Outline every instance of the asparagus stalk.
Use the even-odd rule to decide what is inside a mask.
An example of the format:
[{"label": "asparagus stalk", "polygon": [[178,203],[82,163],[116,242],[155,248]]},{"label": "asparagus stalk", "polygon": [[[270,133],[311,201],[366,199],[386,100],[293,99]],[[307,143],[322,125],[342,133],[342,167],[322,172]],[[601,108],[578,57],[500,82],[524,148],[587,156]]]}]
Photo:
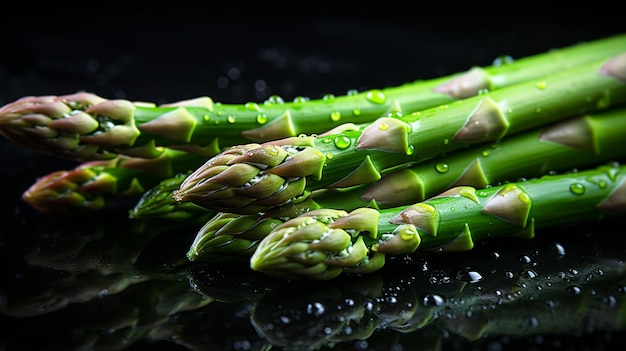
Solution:
[{"label": "asparagus stalk", "polygon": [[[110,160],[87,161],[70,170],[58,170],[41,177],[22,194],[23,201],[42,212],[60,215],[75,215],[98,211],[109,208],[128,200],[140,198],[147,190],[154,187],[164,180],[190,172],[203,162],[205,158],[197,154],[174,149],[164,148],[159,157],[147,159],[139,157],[131,157],[122,155]],[[192,203],[179,207],[192,207]],[[172,212],[168,216],[175,216]]]},{"label": "asparagus stalk", "polygon": [[[410,164],[382,175],[381,179],[373,183],[346,189],[320,189],[310,195],[319,206],[350,210],[360,207],[386,208],[406,205],[426,199],[454,186],[467,185],[481,188],[507,181],[536,177],[544,174],[568,171],[577,168],[584,168],[624,157],[623,136],[626,132],[626,107],[617,107],[554,123],[548,126],[527,131],[490,145],[476,145],[445,155],[421,162]],[[215,213],[190,202],[176,202],[172,195],[187,176],[181,174],[165,181],[145,194],[132,210],[132,217],[148,220],[160,218],[185,220]],[[210,232],[200,231],[197,235],[215,235]]]},{"label": "asparagus stalk", "polygon": [[344,132],[331,131],[323,134],[286,138],[260,144],[252,143],[233,146],[213,157],[191,174],[174,194],[176,200],[182,202],[189,201],[206,208],[242,214],[256,213],[288,202],[311,191],[327,188],[344,188],[379,181],[383,172],[410,162],[417,162],[472,145],[496,142],[520,132],[570,118],[583,113],[603,110],[626,102],[626,52],[611,58],[543,77],[536,81],[523,82],[512,86],[407,115],[382,117],[373,122],[359,125],[343,125]]},{"label": "asparagus stalk", "polygon": [[624,151],[626,130],[626,105],[576,117],[524,132],[490,145],[475,145],[452,153],[414,164],[410,164],[382,175],[381,180],[363,186],[346,189],[324,189],[313,194],[314,199],[324,207],[340,208],[347,210],[368,206],[383,208],[402,206],[425,200],[445,190],[456,186],[465,185],[482,188],[506,182],[536,177],[551,173],[557,173],[584,168],[619,159],[623,159],[626,155]]},{"label": "asparagus stalk", "polygon": [[287,221],[277,227],[259,243],[249,262],[252,269],[273,276],[291,279],[332,279],[343,273],[364,274],[380,269],[384,264],[385,256],[410,254],[419,249],[435,250],[439,252],[467,251],[473,248],[475,242],[494,237],[533,238],[538,230],[557,226],[596,221],[626,214],[626,165],[610,164],[577,172],[552,175],[480,189],[467,186],[455,187],[425,201],[408,206],[379,210],[371,208],[360,208],[350,212],[332,209],[319,209],[308,212]]},{"label": "asparagus stalk", "polygon": [[[361,207],[371,207],[380,209],[407,205],[424,200],[453,187],[462,185],[483,188],[507,182],[594,166],[626,157],[623,137],[626,132],[626,106],[582,116],[519,134],[489,147],[478,145],[441,157],[408,166],[384,175],[381,180],[373,184],[344,190],[323,190],[312,194],[305,200],[289,202],[290,212],[282,211],[280,206],[260,215],[247,215],[219,214],[200,229],[188,253],[188,258],[193,261],[206,261],[223,260],[234,256],[245,257],[251,253],[261,239],[269,234],[271,227],[259,226],[251,218],[267,222],[270,216],[279,216],[273,220],[288,220],[295,209],[302,213],[319,208],[338,208],[348,211]],[[197,206],[187,210],[185,218],[213,212]],[[249,225],[244,228],[240,225],[233,228],[225,225],[243,216]],[[160,214],[173,206],[163,204],[163,211],[153,211]],[[158,198],[165,197],[170,202],[175,202],[165,192]]]},{"label": "asparagus stalk", "polygon": [[494,90],[524,81],[610,57],[621,51],[626,44],[626,35],[617,35],[595,41],[585,42],[519,59],[510,63],[499,63],[429,80],[419,80],[399,86],[335,96],[329,94],[319,99],[296,98],[293,102],[285,102],[275,96],[264,103],[228,104],[216,103],[206,96],[159,106],[152,103],[133,102],[122,99],[111,100],[89,93],[81,93],[57,96],[25,97],[0,108],[0,133],[14,142],[57,156],[81,161],[112,158],[120,154],[144,157],[157,157],[162,151],[158,146],[180,147],[209,157],[229,146],[249,142],[261,142],[304,134],[319,133],[346,122],[365,123],[393,111],[406,114],[475,95],[484,90]]}]

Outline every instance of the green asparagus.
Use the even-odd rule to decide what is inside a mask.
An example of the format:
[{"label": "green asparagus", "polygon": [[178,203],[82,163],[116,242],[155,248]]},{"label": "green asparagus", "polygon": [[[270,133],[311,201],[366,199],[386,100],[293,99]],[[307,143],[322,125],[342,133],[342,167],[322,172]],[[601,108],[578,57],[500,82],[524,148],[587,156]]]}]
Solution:
[{"label": "green asparagus", "polygon": [[[42,212],[60,215],[74,215],[94,212],[109,208],[128,200],[135,200],[139,198],[149,189],[153,188],[165,179],[169,179],[177,175],[190,172],[204,161],[204,157],[197,154],[174,149],[164,148],[159,157],[148,159],[121,155],[109,160],[87,161],[70,170],[58,170],[41,177],[23,193],[22,197],[28,204]],[[191,207],[191,203],[179,207]]]},{"label": "green asparagus", "polygon": [[588,112],[599,111],[626,103],[626,52],[611,58],[543,77],[537,81],[523,82],[512,86],[407,115],[382,117],[373,122],[359,125],[343,125],[344,132],[330,131],[321,135],[305,135],[276,140],[260,144],[256,143],[236,145],[211,158],[190,175],[173,194],[176,200],[182,202],[188,201],[209,209],[244,214],[261,212],[288,202],[311,191],[327,188],[343,188],[375,182],[381,179],[382,173],[410,162],[418,162],[472,145],[501,141],[504,137]]},{"label": "green asparagus", "polygon": [[[268,221],[270,216],[277,215],[276,219],[285,220],[290,219],[295,208],[301,213],[320,208],[338,208],[348,211],[361,207],[380,209],[407,205],[424,200],[453,187],[462,185],[483,188],[511,181],[532,178],[546,174],[564,172],[597,165],[626,157],[623,137],[626,132],[626,106],[582,116],[519,134],[487,147],[477,145],[451,154],[408,166],[384,175],[380,181],[369,185],[342,190],[333,189],[314,192],[303,201],[289,202],[290,212],[282,211],[280,206],[260,215],[247,215],[219,214],[199,230],[188,254],[188,258],[193,261],[204,261],[223,260],[232,256],[245,257],[259,241],[269,233],[270,227],[259,226],[249,218]],[[197,206],[185,210],[183,218],[200,217],[200,213],[213,213]],[[163,213],[174,206],[168,191],[157,197],[168,199],[158,213]],[[225,225],[244,216],[248,227],[237,226],[235,231]],[[148,212],[144,217],[152,217]],[[242,246],[245,250],[239,251]]]},{"label": "green asparagus", "polygon": [[291,279],[332,279],[343,273],[364,274],[380,269],[384,264],[386,256],[411,254],[419,248],[444,252],[465,251],[473,248],[475,242],[489,238],[500,237],[534,238],[536,231],[552,227],[615,218],[626,214],[626,165],[609,164],[581,171],[551,175],[479,189],[468,186],[455,187],[429,199],[412,205],[381,210],[370,208],[359,208],[352,211],[321,209],[310,211],[281,224],[260,241],[250,260],[251,269],[273,276]]},{"label": "green asparagus", "polygon": [[300,96],[291,102],[284,102],[280,97],[272,97],[263,103],[229,104],[216,103],[207,96],[158,106],[153,103],[137,102],[121,99],[110,100],[90,93],[80,93],[57,96],[25,97],[0,108],[0,134],[17,143],[61,157],[82,161],[113,158],[120,154],[150,158],[162,154],[161,146],[178,147],[207,156],[214,155],[226,147],[247,142],[261,142],[304,134],[319,133],[346,122],[365,123],[393,111],[406,114],[473,96],[484,90],[494,90],[524,81],[610,57],[622,51],[626,44],[626,35],[622,34],[594,41],[581,43],[508,62],[495,62],[491,66],[471,68],[467,71],[429,80],[419,80],[395,87],[348,93],[341,96],[326,95],[322,98],[311,100]]}]

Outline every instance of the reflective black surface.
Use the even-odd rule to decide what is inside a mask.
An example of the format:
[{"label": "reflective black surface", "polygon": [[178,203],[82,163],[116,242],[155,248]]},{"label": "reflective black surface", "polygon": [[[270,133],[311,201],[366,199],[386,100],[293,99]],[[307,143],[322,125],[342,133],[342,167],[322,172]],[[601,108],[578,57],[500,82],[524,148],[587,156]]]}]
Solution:
[{"label": "reflective black surface", "polygon": [[[543,231],[533,241],[501,240],[480,243],[472,252],[441,255],[428,252],[392,259],[381,272],[361,277],[344,277],[328,282],[287,282],[252,273],[244,262],[225,264],[192,264],[184,258],[198,225],[165,226],[128,220],[124,204],[103,214],[70,219],[50,217],[37,212],[21,201],[21,193],[41,175],[76,165],[71,161],[54,159],[0,139],[2,158],[0,197],[0,257],[3,269],[0,284],[2,316],[1,350],[60,350],[83,349],[108,350],[328,350],[498,350],[529,349],[596,350],[623,349],[626,318],[626,247],[621,220]],[[243,14],[237,8],[180,8],[126,12],[121,8],[107,8],[95,12],[74,8],[54,14],[37,10],[25,23],[22,12],[2,22],[3,43],[0,58],[0,103],[4,104],[28,95],[59,95],[84,90],[106,97],[163,103],[207,95],[218,101],[231,103],[260,102],[275,94],[289,100],[297,96],[318,98],[327,93],[339,95],[351,89],[363,90],[434,77],[488,64],[499,55],[519,57],[623,32],[626,26],[609,18],[604,21],[584,19],[583,15],[561,16],[521,16],[516,21],[506,16],[427,15],[410,8],[354,14],[349,11],[315,10],[281,15]]]}]

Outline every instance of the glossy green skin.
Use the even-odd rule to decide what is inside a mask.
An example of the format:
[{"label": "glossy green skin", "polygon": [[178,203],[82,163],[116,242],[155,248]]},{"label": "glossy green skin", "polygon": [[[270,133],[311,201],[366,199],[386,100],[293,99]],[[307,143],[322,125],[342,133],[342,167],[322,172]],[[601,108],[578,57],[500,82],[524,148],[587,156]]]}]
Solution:
[{"label": "glossy green skin", "polygon": [[[176,195],[178,201],[190,201],[206,208],[242,214],[254,213],[283,204],[290,198],[301,196],[307,192],[328,188],[343,188],[371,183],[380,180],[383,173],[406,164],[420,162],[474,145],[498,142],[519,133],[577,116],[583,113],[601,111],[626,103],[626,83],[620,79],[626,75],[625,55],[617,55],[619,62],[613,77],[600,73],[609,60],[603,60],[494,91],[407,115],[383,117],[371,123],[355,126],[354,130],[315,136],[301,136],[272,141],[261,145],[253,144],[237,146],[210,160],[189,176]],[[260,177],[267,174],[278,175],[290,186],[268,195],[249,190],[250,184],[259,185],[267,181]],[[231,170],[238,178],[234,181],[224,168]],[[276,177],[270,180],[276,189]],[[246,196],[238,196],[238,192],[245,192]]]},{"label": "glossy green skin", "polygon": [[[0,133],[15,142],[50,154],[81,161],[112,158],[120,154],[145,157],[157,157],[161,152],[159,146],[182,147],[208,157],[217,154],[226,147],[247,142],[262,142],[305,134],[323,133],[344,123],[367,123],[393,112],[406,115],[429,108],[449,103],[478,94],[483,91],[492,91],[610,57],[626,46],[626,34],[552,50],[508,62],[473,68],[467,71],[428,80],[419,80],[393,87],[387,87],[337,96],[330,94],[318,99],[299,97],[290,102],[284,102],[280,97],[273,97],[262,103],[228,104],[214,102],[207,96],[160,106],[150,103],[136,103],[125,100],[109,100],[94,96],[82,101],[67,101],[63,95],[55,103],[66,104],[65,109],[57,115],[47,115],[51,110],[46,107],[39,111],[28,108],[19,111],[17,115],[35,113],[36,117],[18,121],[14,115],[4,116],[0,109]],[[48,119],[55,121],[89,110],[81,123],[92,124],[89,128],[77,127],[71,123],[57,123],[48,129]],[[450,82],[465,76],[470,76],[463,84]],[[106,108],[96,106],[106,101]]]},{"label": "glossy green skin", "polygon": [[[363,274],[380,269],[384,264],[384,256],[409,254],[419,250],[434,250],[445,252],[471,250],[476,242],[490,238],[507,237],[533,238],[538,230],[558,226],[567,226],[577,223],[599,221],[609,217],[615,218],[626,215],[626,165],[610,164],[583,171],[553,175],[481,189],[465,186],[456,187],[428,200],[408,206],[381,210],[360,208],[350,212],[328,209],[313,211],[286,221],[261,240],[250,260],[251,269],[281,278],[323,280],[333,279],[343,272]],[[379,264],[371,264],[378,257]]]},{"label": "glossy green skin", "polygon": [[[453,191],[424,201],[419,204],[428,208],[428,214],[419,214],[417,219],[408,221],[415,225],[420,239],[419,249],[436,249],[440,251],[464,251],[472,249],[475,242],[495,237],[512,236],[531,238],[535,236],[536,230],[585,222],[599,221],[608,217],[623,216],[626,212],[626,165],[608,164],[591,169],[547,176],[480,189],[465,187],[459,192]],[[392,233],[400,222],[406,223],[407,219],[401,220],[405,211],[412,211],[410,206],[403,208],[393,208],[380,211],[378,234]]]}]

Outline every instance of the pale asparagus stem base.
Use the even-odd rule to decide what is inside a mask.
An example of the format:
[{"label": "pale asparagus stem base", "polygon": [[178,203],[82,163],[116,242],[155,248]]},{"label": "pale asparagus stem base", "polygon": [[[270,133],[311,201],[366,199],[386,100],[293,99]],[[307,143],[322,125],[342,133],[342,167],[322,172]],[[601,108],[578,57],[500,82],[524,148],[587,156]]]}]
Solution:
[{"label": "pale asparagus stem base", "polygon": [[[499,237],[533,238],[538,231],[558,226],[597,221],[626,215],[626,165],[612,164],[577,172],[553,175],[481,189],[465,186],[456,187],[428,200],[404,207],[386,209],[360,208],[350,212],[330,209],[315,210],[284,222],[262,240],[250,260],[251,268],[269,275],[291,279],[332,279],[343,272],[364,274],[380,268],[384,263],[384,256],[409,254],[421,249],[449,252],[472,250],[476,241]],[[383,264],[371,265],[372,258],[376,258]]]},{"label": "pale asparagus stem base", "polygon": [[235,146],[210,159],[184,181],[174,195],[177,201],[188,201],[209,209],[242,214],[251,214],[284,204],[311,191],[327,188],[343,188],[376,182],[381,179],[383,172],[410,162],[418,162],[473,145],[497,142],[519,133],[570,118],[586,112],[596,112],[626,103],[626,52],[612,58],[544,77],[540,81],[524,82],[513,86],[408,115],[392,117],[382,117],[371,123],[357,126],[357,130],[346,130],[342,133],[317,136],[304,136],[282,139],[260,144],[246,144]]},{"label": "pale asparagus stem base", "polygon": [[113,158],[119,154],[149,158],[158,156],[163,145],[211,156],[229,146],[249,142],[262,142],[305,134],[321,133],[346,122],[366,123],[392,112],[406,114],[473,96],[482,91],[494,91],[520,82],[538,78],[553,72],[562,71],[616,55],[626,44],[626,34],[561,48],[504,63],[500,62],[489,66],[472,68],[464,72],[429,80],[419,80],[399,86],[368,90],[360,93],[349,92],[341,96],[326,95],[319,99],[296,98],[293,102],[285,102],[275,95],[263,103],[229,104],[217,103],[205,96],[158,106],[152,103],[136,102],[120,99],[111,100],[89,93],[83,93],[55,96],[26,97],[0,108],[0,134],[17,143],[61,157],[82,161]]}]

